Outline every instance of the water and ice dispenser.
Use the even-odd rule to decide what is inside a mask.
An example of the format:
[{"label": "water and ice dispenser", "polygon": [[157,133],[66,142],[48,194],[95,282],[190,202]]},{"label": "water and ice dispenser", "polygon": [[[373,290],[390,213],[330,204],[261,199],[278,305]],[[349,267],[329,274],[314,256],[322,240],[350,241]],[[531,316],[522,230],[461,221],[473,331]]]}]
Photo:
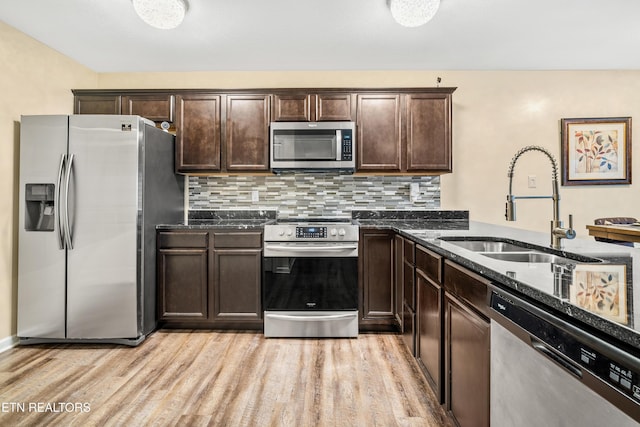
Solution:
[{"label": "water and ice dispenser", "polygon": [[54,231],[55,217],[55,184],[26,184],[25,193],[25,201],[26,205],[25,214],[25,227],[26,231]]}]

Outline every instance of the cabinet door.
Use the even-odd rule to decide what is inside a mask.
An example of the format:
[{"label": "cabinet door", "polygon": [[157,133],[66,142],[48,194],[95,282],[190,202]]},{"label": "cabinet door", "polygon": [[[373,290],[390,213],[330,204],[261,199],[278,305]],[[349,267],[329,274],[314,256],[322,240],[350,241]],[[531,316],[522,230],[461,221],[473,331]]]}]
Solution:
[{"label": "cabinet door", "polygon": [[416,270],[416,283],[418,298],[417,316],[418,318],[416,350],[416,356],[431,385],[440,403],[443,403],[442,370],[442,323],[441,319],[442,309],[442,286],[429,279],[421,270]]},{"label": "cabinet door", "polygon": [[452,160],[451,147],[452,143],[451,132],[451,94],[408,94],[407,99],[407,114],[406,127],[407,149],[407,171],[419,171],[452,172]]},{"label": "cabinet door", "polygon": [[226,106],[226,169],[230,171],[249,170],[269,170],[269,95],[228,95]]},{"label": "cabinet door", "polygon": [[207,249],[199,248],[189,249],[181,248],[179,249],[159,249],[158,254],[158,303],[159,311],[158,316],[160,320],[171,321],[183,321],[204,320],[208,318],[208,253]]},{"label": "cabinet door", "polygon": [[403,282],[404,288],[403,290],[404,302],[411,310],[415,311],[416,307],[415,298],[415,269],[414,265],[415,259],[415,243],[408,239],[404,239],[404,246],[403,253],[404,257],[403,276]]},{"label": "cabinet door", "polygon": [[403,254],[404,238],[398,235],[396,235],[394,239],[394,248],[395,252],[394,261],[394,290],[395,294],[394,301],[394,312],[401,331],[403,330],[403,304],[404,298],[403,293],[404,283],[403,285],[404,269],[404,258]]},{"label": "cabinet door", "polygon": [[138,115],[153,121],[158,122],[166,121],[170,123],[174,121],[174,117],[175,99],[174,95],[160,94],[152,95],[122,96],[122,114]]},{"label": "cabinet door", "polygon": [[316,121],[353,121],[351,95],[352,94],[344,94],[320,94],[316,95]]},{"label": "cabinet door", "polygon": [[402,143],[401,128],[401,98],[399,94],[362,94],[358,96],[357,107],[357,170],[378,170],[401,171],[401,147]]},{"label": "cabinet door", "polygon": [[221,149],[220,108],[221,97],[217,95],[197,95],[182,95],[177,98],[176,170],[180,172],[193,172],[220,171]]},{"label": "cabinet door", "polygon": [[490,323],[467,306],[445,291],[445,354],[447,378],[445,399],[447,408],[456,419],[460,427],[480,427],[489,426],[490,384]]},{"label": "cabinet door", "polygon": [[307,94],[277,94],[273,96],[273,121],[312,121],[316,119],[312,116],[312,104],[315,111],[314,96]]},{"label": "cabinet door", "polygon": [[259,321],[262,317],[261,298],[261,267],[262,253],[260,249],[214,249],[214,269],[215,273],[214,284],[214,305],[213,320],[255,320]]},{"label": "cabinet door", "polygon": [[121,96],[117,95],[77,95],[75,97],[74,114],[121,114]]},{"label": "cabinet door", "polygon": [[415,316],[415,312],[405,303],[403,307],[403,325],[402,338],[410,352],[415,357],[415,331],[416,333],[415,326],[416,319]]},{"label": "cabinet door", "polygon": [[157,273],[158,318],[167,322],[194,321],[205,321],[209,318],[210,296],[209,288],[210,270],[209,248],[210,232],[163,232],[157,233]]},{"label": "cabinet door", "polygon": [[362,303],[360,308],[361,318],[361,324],[376,324],[393,325],[394,317],[393,294],[393,270],[392,266],[393,252],[393,232],[381,230],[361,230],[360,239],[360,270],[359,279],[361,286]]}]

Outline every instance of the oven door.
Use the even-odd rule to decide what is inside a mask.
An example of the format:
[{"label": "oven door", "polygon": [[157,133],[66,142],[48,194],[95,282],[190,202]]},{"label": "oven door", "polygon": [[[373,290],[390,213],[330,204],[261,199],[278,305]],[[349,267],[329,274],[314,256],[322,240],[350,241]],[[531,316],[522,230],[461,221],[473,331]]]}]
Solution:
[{"label": "oven door", "polygon": [[323,244],[300,244],[284,243],[273,244],[265,243],[265,256],[263,264],[263,306],[265,310],[264,331],[266,337],[356,337],[358,332],[358,289],[357,242],[353,243],[329,245]]}]

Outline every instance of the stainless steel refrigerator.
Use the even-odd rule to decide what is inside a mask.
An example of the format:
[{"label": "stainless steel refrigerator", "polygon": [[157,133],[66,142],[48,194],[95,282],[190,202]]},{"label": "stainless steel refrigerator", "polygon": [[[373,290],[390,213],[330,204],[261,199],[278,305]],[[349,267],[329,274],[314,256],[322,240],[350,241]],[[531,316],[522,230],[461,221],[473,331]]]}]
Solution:
[{"label": "stainless steel refrigerator", "polygon": [[23,116],[20,125],[20,162],[18,300],[17,332],[21,344],[49,342],[112,342],[137,346],[156,326],[156,297],[155,228],[157,224],[182,222],[184,218],[184,177],[174,174],[174,136],[156,128],[151,121],[137,116],[113,115],[52,115],[48,116]]}]

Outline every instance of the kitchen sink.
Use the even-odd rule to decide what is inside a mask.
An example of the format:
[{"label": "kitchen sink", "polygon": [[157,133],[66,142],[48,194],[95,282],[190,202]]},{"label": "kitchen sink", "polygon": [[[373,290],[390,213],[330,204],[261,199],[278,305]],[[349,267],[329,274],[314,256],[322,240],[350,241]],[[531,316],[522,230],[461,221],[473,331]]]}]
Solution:
[{"label": "kitchen sink", "polygon": [[471,251],[478,252],[515,252],[532,251],[533,249],[515,244],[502,241],[469,240],[451,241],[445,238],[441,238],[441,240],[445,240],[452,244]]},{"label": "kitchen sink", "polygon": [[579,263],[596,263],[601,262],[603,260],[586,256],[564,252],[559,253],[555,253],[550,249],[513,240],[507,239],[488,237],[461,237],[451,236],[449,237],[440,237],[439,239],[448,243],[493,259],[511,262],[528,263],[576,264]]},{"label": "kitchen sink", "polygon": [[537,263],[573,264],[580,261],[578,261],[552,254],[535,251],[529,252],[491,252],[481,253],[481,255],[491,258],[506,261],[514,262]]}]

